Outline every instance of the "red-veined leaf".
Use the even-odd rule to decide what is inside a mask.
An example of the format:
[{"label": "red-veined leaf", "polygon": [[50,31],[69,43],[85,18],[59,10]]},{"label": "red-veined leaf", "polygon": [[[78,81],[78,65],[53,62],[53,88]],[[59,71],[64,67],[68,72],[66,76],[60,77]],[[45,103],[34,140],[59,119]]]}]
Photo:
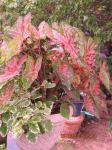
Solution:
[{"label": "red-veined leaf", "polygon": [[1,84],[9,80],[10,79],[11,79],[16,76],[19,75],[19,74],[21,70],[22,66],[26,60],[26,56],[22,56],[20,59],[18,56],[14,56],[16,57],[12,57],[14,58],[10,60],[7,64],[5,68],[6,69],[4,69],[2,74],[0,74],[0,84]]},{"label": "red-veined leaf", "polygon": [[[33,57],[29,56],[28,57],[26,64],[25,70],[23,72],[22,76],[23,84],[25,79],[25,83],[28,85],[26,85],[28,89],[30,86],[33,82],[38,76],[38,73],[41,67],[42,61],[42,57],[40,56],[38,57],[36,61],[35,61]],[[25,85],[24,86],[26,89]]]}]

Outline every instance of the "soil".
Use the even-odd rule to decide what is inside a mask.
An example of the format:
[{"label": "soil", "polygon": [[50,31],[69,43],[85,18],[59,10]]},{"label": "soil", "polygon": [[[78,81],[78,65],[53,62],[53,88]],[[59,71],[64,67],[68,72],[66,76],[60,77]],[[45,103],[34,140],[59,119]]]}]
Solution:
[{"label": "soil", "polygon": [[83,125],[83,126],[75,139],[71,140],[60,140],[59,143],[56,144],[52,150],[112,150],[112,132],[109,128],[109,122],[108,120],[110,119],[102,119],[99,121],[94,121],[92,120],[91,122],[86,121]]}]

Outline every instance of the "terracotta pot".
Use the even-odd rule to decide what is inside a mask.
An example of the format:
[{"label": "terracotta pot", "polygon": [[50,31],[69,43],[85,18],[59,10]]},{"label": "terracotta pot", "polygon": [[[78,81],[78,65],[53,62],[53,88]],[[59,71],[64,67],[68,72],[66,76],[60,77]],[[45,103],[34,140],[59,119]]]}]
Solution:
[{"label": "terracotta pot", "polygon": [[7,150],[50,150],[58,140],[60,136],[60,133],[63,128],[64,122],[66,119],[61,116],[62,115],[56,114],[55,115],[51,115],[50,118],[54,125],[52,131],[48,133],[43,134],[38,136],[36,141],[35,144],[32,144],[27,140],[25,135],[22,135],[20,139],[15,139],[12,133],[10,133],[8,134],[7,143]]},{"label": "terracotta pot", "polygon": [[81,116],[72,117],[68,120],[65,121],[63,129],[61,133],[61,137],[64,138],[75,138],[77,133],[78,132],[82,122],[83,122],[84,118],[84,115],[79,115]]}]

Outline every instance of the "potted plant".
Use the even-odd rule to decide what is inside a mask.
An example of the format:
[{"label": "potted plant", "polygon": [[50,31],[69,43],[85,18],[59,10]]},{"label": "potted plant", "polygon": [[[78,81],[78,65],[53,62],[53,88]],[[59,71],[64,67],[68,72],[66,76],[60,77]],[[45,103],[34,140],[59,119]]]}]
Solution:
[{"label": "potted plant", "polygon": [[[101,117],[103,112],[109,113],[107,111],[105,97],[103,93],[100,88],[100,84],[103,83],[106,88],[110,91],[110,78],[107,67],[106,66],[106,62],[101,63],[100,59],[99,58],[98,47],[96,43],[94,42],[92,38],[89,38],[85,36],[83,32],[82,32],[78,29],[65,24],[61,24],[61,25],[55,23],[52,27],[53,28],[52,32],[53,36],[53,42],[58,44],[59,45],[58,49],[54,48],[52,52],[51,57],[52,64],[57,65],[57,71],[63,85],[66,87],[65,90],[68,96],[68,100],[69,104],[73,106],[73,115],[69,120],[65,121],[65,127],[63,133],[63,135],[67,133],[71,130],[70,136],[74,137],[74,135],[78,130],[80,126],[83,119],[81,112],[82,105],[88,111],[98,118],[100,118]],[[80,94],[83,93],[83,102],[81,101],[77,102],[74,98],[75,97],[80,100]],[[78,124],[77,128],[75,124]],[[48,36],[51,38],[50,34]],[[79,104],[80,106],[80,111],[79,108]],[[75,104],[75,108],[73,105]],[[73,128],[71,128],[72,126],[73,124]],[[70,125],[71,127],[68,126]],[[79,123],[78,122],[79,119]]]},{"label": "potted plant", "polygon": [[[16,26],[12,28],[8,35],[7,39],[4,35],[4,39],[1,45],[0,54],[0,105],[1,123],[0,134],[5,135],[10,131],[12,132],[8,134],[8,141],[16,136],[16,142],[20,149],[30,149],[34,150],[42,139],[47,138],[46,143],[44,142],[45,147],[43,147],[43,142],[40,143],[40,149],[50,149],[57,140],[60,134],[65,119],[58,114],[58,118],[57,115],[52,116],[51,112],[59,102],[60,112],[65,118],[69,118],[70,110],[68,109],[71,105],[75,108],[72,103],[75,97],[79,98],[81,92],[85,94],[83,105],[94,114],[94,107],[101,111],[103,107],[106,111],[106,107],[103,102],[103,97],[101,92],[99,86],[101,80],[109,90],[109,76],[106,72],[105,64],[104,63],[100,70],[100,65],[97,70],[96,60],[95,62],[96,53],[95,50],[96,46],[92,39],[87,39],[84,35],[79,29],[63,24],[59,25],[55,23],[50,27],[46,22],[42,22],[37,29],[31,24],[31,15],[30,13],[24,17],[20,17],[18,18]],[[52,128],[52,122],[54,122],[54,126],[51,132],[44,134],[44,133]],[[35,144],[28,143],[28,138],[31,142],[35,142]],[[53,141],[50,146],[48,141]],[[65,94],[63,92],[59,92],[61,88]],[[13,146],[10,150],[15,150]],[[95,115],[99,116],[98,115],[95,110]],[[59,123],[56,127],[55,125],[55,124]],[[50,136],[53,135],[54,139]],[[103,80],[105,77],[105,81]],[[10,145],[10,141],[8,144]]]},{"label": "potted plant", "polygon": [[[56,87],[56,83],[54,78],[55,74],[49,61],[47,57],[48,50],[50,45],[49,40],[45,39],[41,33],[41,29],[37,30],[34,26],[31,25],[31,14],[29,14],[24,17],[20,17],[18,18],[16,26],[9,32],[6,40],[4,39],[1,45],[0,52],[0,111],[1,121],[0,132],[3,137],[8,133],[7,141],[7,149],[11,150],[20,149],[25,149],[35,149],[37,146],[43,149],[47,146],[49,150],[58,139],[63,124],[65,119],[58,114],[52,116],[51,112],[53,104],[53,100],[57,99],[57,94],[55,89]],[[40,139],[43,139],[47,137],[46,144],[44,140],[44,147],[43,147],[43,143],[40,143]],[[51,141],[53,138],[53,142],[49,145],[49,141]],[[47,134],[46,132],[50,131],[52,128],[52,131]],[[31,144],[30,142],[35,142],[35,144]],[[53,92],[49,91],[53,88]],[[17,141],[15,137],[19,137]],[[23,140],[25,142],[22,144]]]}]

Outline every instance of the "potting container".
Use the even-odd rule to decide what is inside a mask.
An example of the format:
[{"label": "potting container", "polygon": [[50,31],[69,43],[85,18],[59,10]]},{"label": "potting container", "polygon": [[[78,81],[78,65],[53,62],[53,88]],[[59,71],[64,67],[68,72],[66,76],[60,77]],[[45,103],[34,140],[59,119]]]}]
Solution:
[{"label": "potting container", "polygon": [[56,114],[55,115],[51,115],[50,118],[54,125],[52,131],[51,131],[48,133],[46,133],[42,135],[37,136],[37,138],[35,144],[30,143],[27,139],[25,135],[23,135],[18,139],[15,138],[13,134],[14,133],[9,133],[7,139],[7,150],[50,150],[58,140],[60,136],[60,133],[63,128],[64,122],[66,119],[61,116],[62,115]]},{"label": "potting container", "polygon": [[71,117],[70,119],[65,121],[63,129],[61,133],[61,137],[64,138],[75,138],[77,133],[78,132],[82,122],[83,122],[84,118],[84,115],[81,114],[80,116]]}]

